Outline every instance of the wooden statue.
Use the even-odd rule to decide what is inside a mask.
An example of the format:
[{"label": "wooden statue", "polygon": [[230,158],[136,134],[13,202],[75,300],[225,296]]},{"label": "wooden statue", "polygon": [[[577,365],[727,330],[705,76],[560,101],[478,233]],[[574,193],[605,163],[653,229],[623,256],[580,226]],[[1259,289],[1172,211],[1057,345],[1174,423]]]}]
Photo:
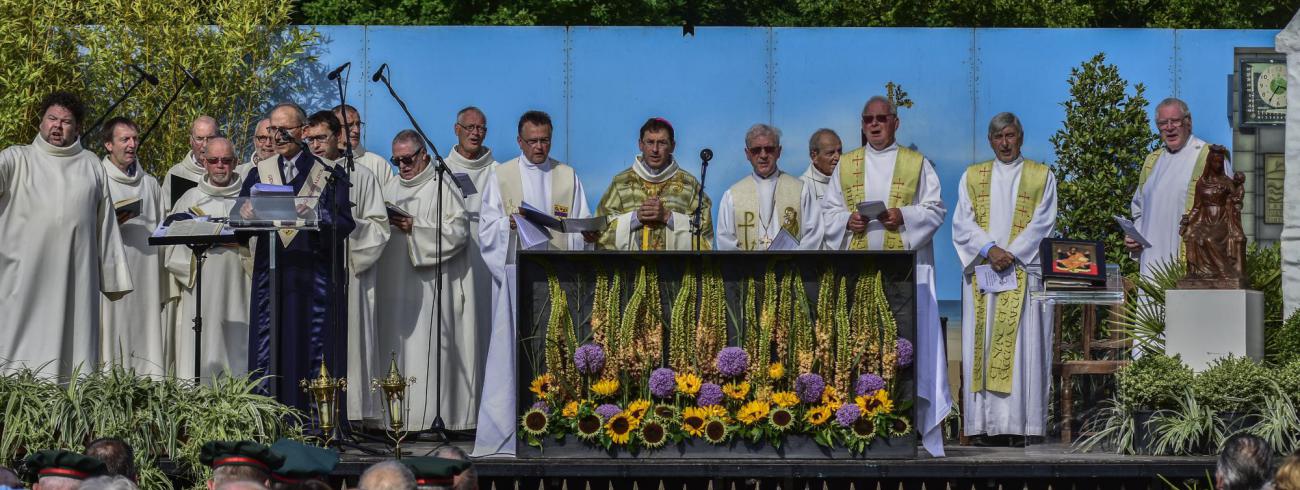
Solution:
[{"label": "wooden statue", "polygon": [[1183,240],[1187,269],[1186,275],[1176,284],[1179,289],[1247,289],[1249,285],[1245,265],[1246,241],[1241,222],[1244,176],[1240,171],[1231,178],[1223,174],[1227,150],[1223,146],[1214,145],[1210,148],[1202,174],[1195,186],[1193,207],[1181,219],[1179,232]]}]

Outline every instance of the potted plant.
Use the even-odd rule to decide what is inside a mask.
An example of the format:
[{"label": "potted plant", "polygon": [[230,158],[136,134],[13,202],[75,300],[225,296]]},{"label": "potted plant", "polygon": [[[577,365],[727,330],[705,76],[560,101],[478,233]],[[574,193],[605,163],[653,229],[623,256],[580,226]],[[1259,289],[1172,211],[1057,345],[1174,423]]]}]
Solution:
[{"label": "potted plant", "polygon": [[1251,426],[1258,417],[1256,410],[1267,395],[1272,377],[1270,371],[1260,364],[1248,358],[1230,355],[1212,362],[1209,368],[1195,376],[1192,386],[1197,402],[1215,413],[1218,418],[1224,422],[1226,427],[1225,434],[1230,435],[1244,428]]},{"label": "potted plant", "polygon": [[1139,453],[1150,453],[1154,439],[1148,427],[1152,416],[1157,410],[1174,409],[1179,406],[1184,390],[1192,384],[1194,378],[1191,369],[1177,356],[1172,357],[1161,354],[1149,354],[1141,357],[1116,373],[1119,402],[1127,408],[1128,412],[1133,414],[1133,449]]}]

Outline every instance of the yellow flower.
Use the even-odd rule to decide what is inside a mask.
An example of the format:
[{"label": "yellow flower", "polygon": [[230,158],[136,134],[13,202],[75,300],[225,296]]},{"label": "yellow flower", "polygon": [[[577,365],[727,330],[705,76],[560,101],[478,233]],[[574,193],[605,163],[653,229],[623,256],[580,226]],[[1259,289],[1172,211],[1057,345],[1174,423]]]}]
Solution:
[{"label": "yellow flower", "polygon": [[638,427],[638,421],[632,419],[625,413],[621,413],[611,418],[606,424],[605,428],[610,437],[612,442],[616,444],[625,444],[629,441],[631,432]]},{"label": "yellow flower", "polygon": [[892,400],[891,400],[887,391],[883,389],[876,391],[875,397],[877,404],[876,411],[871,415],[882,414],[891,414],[894,408]]},{"label": "yellow flower", "polygon": [[565,406],[562,411],[562,416],[566,418],[572,418],[577,416],[579,409],[579,403],[576,401],[569,401]]},{"label": "yellow flower", "polygon": [[725,422],[731,422],[730,414],[727,409],[719,405],[713,405],[704,408],[709,418],[716,418]]},{"label": "yellow flower", "polygon": [[551,389],[554,381],[554,378],[549,374],[542,374],[533,380],[530,386],[530,391],[536,395],[540,399],[544,400],[549,398]]},{"label": "yellow flower", "polygon": [[606,397],[614,395],[619,390],[619,381],[616,379],[603,379],[591,385],[591,390],[598,396]]},{"label": "yellow flower", "polygon": [[843,405],[843,401],[837,390],[831,386],[827,386],[824,391],[821,400],[823,404],[828,406],[832,411],[836,411]]},{"label": "yellow flower", "polygon": [[724,384],[722,388],[725,395],[729,398],[739,400],[744,399],[749,394],[750,388],[750,383],[747,381],[738,383],[733,382]]},{"label": "yellow flower", "polygon": [[692,436],[700,437],[703,433],[703,428],[708,416],[708,411],[698,407],[688,407],[683,410],[682,423],[683,430]]},{"label": "yellow flower", "polygon": [[644,417],[651,404],[648,400],[640,399],[630,403],[626,411],[632,419],[639,421]]},{"label": "yellow flower", "polygon": [[809,410],[805,415],[805,420],[812,425],[817,426],[824,424],[831,417],[832,411],[830,407],[825,405],[820,405]]},{"label": "yellow flower", "polygon": [[766,402],[754,400],[747,403],[738,411],[737,418],[746,425],[751,425],[766,418],[770,410],[770,404]]},{"label": "yellow flower", "polygon": [[783,364],[779,362],[771,364],[768,369],[768,377],[773,380],[781,379],[785,374],[785,370]]},{"label": "yellow flower", "polygon": [[795,405],[799,403],[798,397],[795,393],[786,391],[787,392],[777,392],[772,395],[772,401],[782,408],[787,408]]},{"label": "yellow flower", "polygon": [[701,378],[691,373],[680,373],[675,376],[677,391],[688,396],[695,396],[699,389],[702,383]]}]

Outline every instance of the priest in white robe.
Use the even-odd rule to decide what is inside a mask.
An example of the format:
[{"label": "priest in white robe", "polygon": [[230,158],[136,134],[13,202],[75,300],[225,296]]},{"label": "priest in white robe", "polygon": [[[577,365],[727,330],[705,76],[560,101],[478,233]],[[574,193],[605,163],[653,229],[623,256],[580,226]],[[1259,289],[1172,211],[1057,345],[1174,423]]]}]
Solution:
[{"label": "priest in white robe", "polygon": [[[351,209],[356,226],[347,238],[348,306],[348,394],[347,413],[350,420],[369,420],[377,426],[382,416],[374,402],[375,398],[370,391],[370,380],[384,376],[387,365],[383,354],[388,351],[376,346],[376,292],[377,270],[374,266],[382,253],[390,234],[383,192],[379,181],[367,167],[355,161],[351,172],[349,196],[354,205]],[[320,110],[309,117],[304,136],[312,153],[331,165],[347,165],[338,144],[342,137],[342,127],[334,112]]]},{"label": "priest in white robe", "polygon": [[[366,167],[377,179],[381,188],[386,188],[389,181],[395,178],[394,170],[387,159],[369,150],[364,146],[362,131],[364,124],[357,109],[349,104],[333,107],[333,112],[343,126],[344,131],[353,148],[354,160],[356,164]],[[340,138],[339,149],[344,150],[344,141]]]},{"label": "priest in white robe", "polygon": [[765,124],[755,124],[745,134],[745,154],[753,169],[752,174],[744,177],[725,192],[719,204],[717,243],[717,250],[768,250],[783,229],[798,243],[794,248],[800,250],[819,250],[822,243],[821,209],[812,189],[800,179],[783,172],[777,166],[781,154],[780,134],[777,129]]},{"label": "priest in white robe", "polygon": [[[1155,121],[1162,145],[1147,157],[1140,172],[1138,186],[1131,201],[1131,213],[1136,229],[1151,244],[1148,250],[1131,237],[1126,237],[1125,246],[1132,253],[1140,254],[1141,275],[1150,277],[1158,266],[1177,261],[1186,261],[1179,226],[1182,216],[1189,211],[1193,203],[1193,192],[1204,168],[1210,145],[1192,134],[1192,118],[1187,105],[1177,98],[1167,98],[1157,105]],[[1225,175],[1233,175],[1231,163],[1224,161]]]},{"label": "priest in white robe", "polygon": [[[958,185],[959,199],[953,215],[953,242],[964,269],[962,321],[963,430],[966,435],[1044,435],[1051,380],[1051,316],[1042,314],[1039,302],[1030,300],[1029,293],[1039,288],[1039,244],[1052,234],[1056,218],[1056,189],[1054,177],[1048,165],[1025,159],[1020,153],[1024,133],[1019,119],[1011,113],[1000,113],[990,121],[988,138],[996,159],[969,166]],[[978,265],[989,265],[995,271],[1016,276],[1016,289],[989,293],[972,275]]]},{"label": "priest in white robe", "polygon": [[[251,291],[251,276],[243,264],[242,256],[248,253],[246,248],[235,243],[212,247],[206,252],[202,276],[202,333],[200,371],[201,379],[210,380],[224,371],[236,376],[246,375],[248,365],[249,299]],[[210,140],[204,161],[205,175],[197,187],[186,192],[174,205],[174,212],[214,218],[228,218],[241,189],[243,177],[234,171],[237,162],[233,145],[229,140],[219,137]],[[192,320],[199,305],[195,295],[197,261],[191,249],[185,246],[171,246],[167,250],[166,267],[181,289],[178,325],[175,332],[174,354],[177,378],[194,379],[195,336]]]},{"label": "priest in white robe", "polygon": [[0,358],[6,368],[30,367],[45,375],[67,378],[78,368],[93,370],[99,363],[101,316],[101,301],[120,299],[133,289],[107,176],[99,158],[82,148],[77,136],[85,117],[85,106],[70,92],[53,92],[42,101],[37,135],[30,145],[14,145],[0,152],[0,245],[0,338]]},{"label": "priest in white robe", "polygon": [[[520,117],[517,141],[521,151],[521,156],[497,166],[484,188],[480,220],[480,236],[484,258],[492,272],[493,323],[479,413],[474,456],[504,455],[513,456],[515,452],[515,430],[519,415],[516,410],[515,349],[517,342],[515,323],[515,257],[519,245],[513,215],[523,202],[559,217],[591,217],[582,184],[573,168],[549,157],[553,126],[548,114],[538,111],[528,111]],[[597,237],[593,234],[572,234],[554,233],[546,247],[564,250],[589,250]]]},{"label": "priest in white robe", "polygon": [[[842,155],[842,142],[836,133],[830,129],[822,128],[814,132],[810,138],[809,147],[810,165],[801,177],[805,185],[812,189],[819,206],[830,184],[831,176]],[[830,246],[824,242],[824,235],[821,250],[831,250]]]},{"label": "priest in white robe", "polygon": [[[391,219],[393,238],[389,240],[378,265],[384,279],[377,288],[380,301],[378,350],[387,362],[389,351],[396,351],[399,370],[406,376],[414,376],[418,381],[407,390],[408,426],[412,430],[429,429],[439,414],[448,430],[466,430],[475,428],[478,415],[478,395],[483,377],[483,359],[477,355],[486,337],[481,337],[474,323],[477,298],[473,293],[474,274],[465,251],[469,242],[469,222],[461,194],[454,184],[441,178],[431,161],[420,136],[412,130],[404,130],[393,140],[392,153],[399,169],[399,177],[390,181],[387,193],[396,207],[412,217],[394,215]],[[434,301],[439,280],[442,288],[441,301]],[[437,265],[440,261],[442,265],[440,277]],[[441,210],[438,200],[441,185]]]},{"label": "priest in white robe", "polygon": [[[669,122],[662,118],[654,117],[647,120],[640,128],[638,140],[639,154],[634,157],[631,167],[615,175],[597,207],[597,215],[609,217],[609,225],[597,244],[600,249],[615,250],[707,250],[712,248],[713,234],[710,199],[700,193],[700,183],[694,176],[679,166],[673,155],[675,147],[675,131]],[[691,224],[692,217],[698,208],[701,219],[698,241]]]},{"label": "priest in white robe", "polygon": [[162,184],[162,190],[164,202],[164,211],[170,213],[174,201],[190,189],[196,187],[202,179],[204,171],[201,161],[208,142],[219,135],[217,123],[215,119],[210,116],[202,115],[195,119],[191,126],[189,140],[190,150],[182,160],[171,167],[164,178]]},{"label": "priest in white robe", "polygon": [[[935,294],[933,236],[943,224],[946,210],[942,201],[940,180],[930,161],[917,151],[899,146],[895,138],[900,123],[895,106],[884,96],[874,96],[864,105],[861,129],[866,145],[843,155],[835,169],[823,200],[824,222],[827,244],[835,250],[916,250],[917,288],[916,355],[918,403],[917,429],[922,434],[925,449],[934,456],[944,455],[940,424],[952,409],[947,377],[947,361]],[[882,201],[887,210],[876,216],[862,217],[856,211],[858,202]]]},{"label": "priest in white robe", "polygon": [[107,153],[102,163],[116,208],[121,209],[115,213],[124,249],[126,262],[135,287],[133,293],[117,301],[101,301],[102,329],[100,340],[102,362],[118,364],[143,375],[161,376],[169,371],[167,347],[171,334],[165,329],[163,306],[169,295],[169,284],[163,266],[163,248],[150,245],[148,240],[163,218],[163,198],[158,181],[138,164],[136,150],[139,140],[138,126],[129,119],[115,116],[103,125],[104,147]]}]

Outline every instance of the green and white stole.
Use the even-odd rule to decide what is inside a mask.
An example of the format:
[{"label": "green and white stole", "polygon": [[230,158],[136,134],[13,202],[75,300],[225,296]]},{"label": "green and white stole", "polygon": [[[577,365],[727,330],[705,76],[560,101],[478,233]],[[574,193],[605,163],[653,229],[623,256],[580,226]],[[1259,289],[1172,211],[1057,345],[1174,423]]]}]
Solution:
[{"label": "green and white stole", "polygon": [[[920,179],[924,157],[919,152],[899,146],[886,205],[890,208],[900,208],[913,202]],[[840,185],[845,204],[850,213],[857,212],[857,204],[865,200],[865,146],[843,155],[840,162]],[[899,230],[885,230],[883,250],[904,250],[905,246]],[[865,231],[860,233],[854,233],[850,242],[849,250],[866,250],[868,245]]]},{"label": "green and white stole", "polygon": [[[571,211],[570,207],[574,201],[576,176],[573,168],[558,162],[553,162],[551,173],[551,185],[552,215],[561,218],[568,218]],[[501,189],[503,205],[508,216],[517,213],[524,199],[524,193],[520,159],[516,158],[497,167],[498,181]],[[549,242],[553,248],[563,250],[568,248],[568,239],[565,234],[555,232]],[[541,203],[529,203],[540,207]]]}]

